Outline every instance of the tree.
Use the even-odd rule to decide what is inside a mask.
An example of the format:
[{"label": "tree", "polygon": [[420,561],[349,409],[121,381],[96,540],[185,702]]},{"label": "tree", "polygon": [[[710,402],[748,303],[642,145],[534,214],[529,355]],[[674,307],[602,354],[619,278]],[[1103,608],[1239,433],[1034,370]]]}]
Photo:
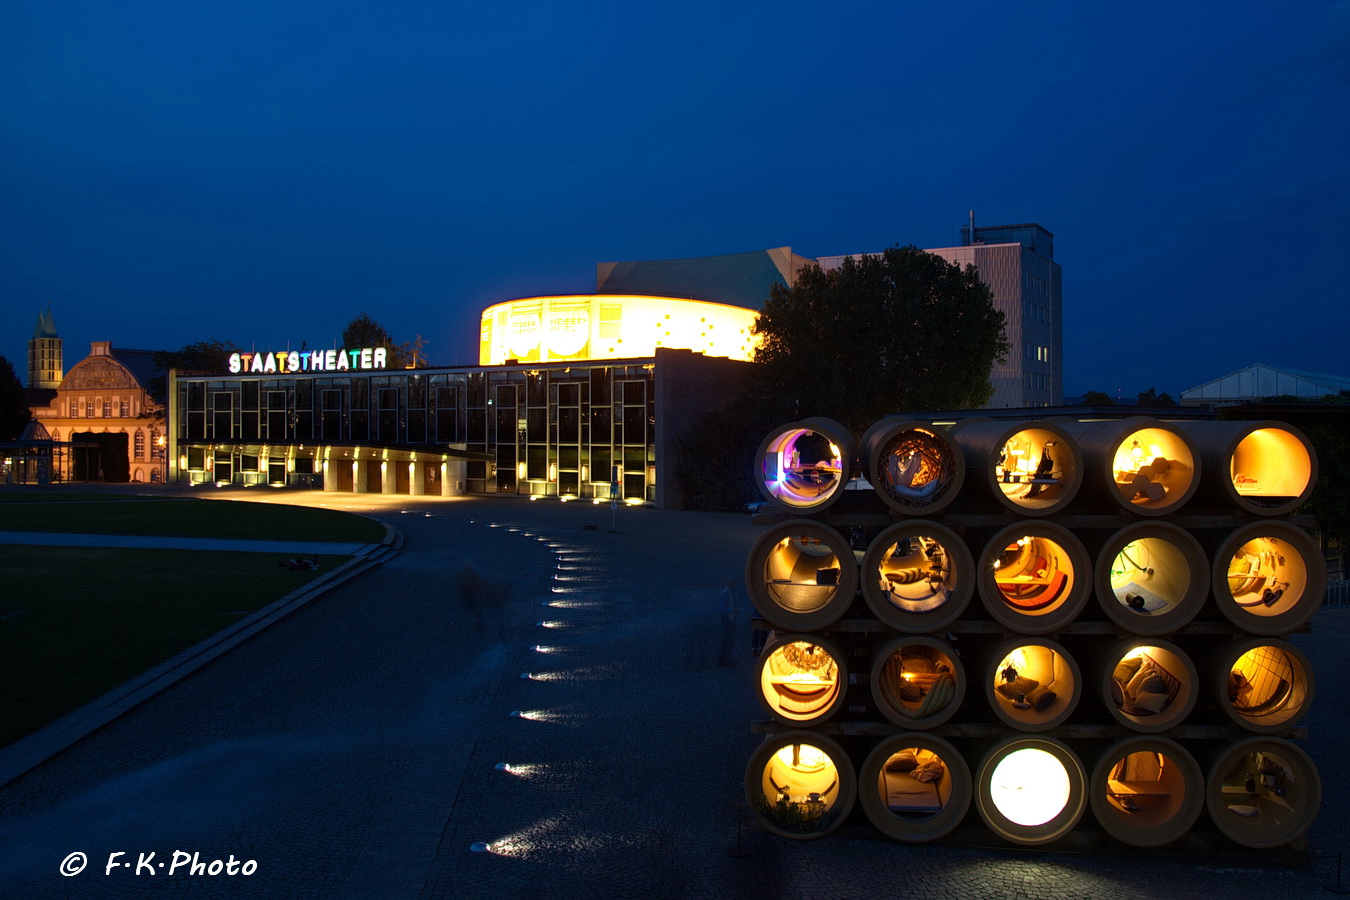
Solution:
[{"label": "tree", "polygon": [[11,441],[17,439],[32,418],[22,385],[12,365],[4,356],[0,356],[0,440]]},{"label": "tree", "polygon": [[155,364],[166,372],[170,369],[176,369],[181,373],[212,373],[224,371],[228,357],[235,352],[239,352],[240,348],[231,342],[212,339],[189,344],[176,351],[161,351],[156,353],[154,358]]},{"label": "tree", "polygon": [[1090,406],[1112,406],[1116,405],[1116,400],[1104,392],[1094,391],[1086,391],[1083,396],[1083,404]]},{"label": "tree", "polygon": [[389,367],[398,368],[406,367],[411,353],[410,344],[397,345],[384,327],[377,322],[367,312],[362,312],[349,322],[342,334],[343,346],[347,348],[369,348],[384,347],[388,352]]},{"label": "tree", "polygon": [[895,247],[878,254],[846,259],[841,267],[827,272],[813,265],[801,270],[792,289],[775,286],[753,329],[762,338],[750,377],[750,395],[760,400],[789,399],[798,416],[821,415],[834,417],[857,434],[887,414],[910,410],[980,407],[992,394],[990,377],[994,363],[1005,359],[1008,351],[1003,314],[993,305],[991,292],[971,265],[963,268],[913,246]]},{"label": "tree", "polygon": [[1155,388],[1151,387],[1148,390],[1137,395],[1137,405],[1141,406],[1158,407],[1172,407],[1176,406],[1175,401],[1166,393],[1158,394]]}]

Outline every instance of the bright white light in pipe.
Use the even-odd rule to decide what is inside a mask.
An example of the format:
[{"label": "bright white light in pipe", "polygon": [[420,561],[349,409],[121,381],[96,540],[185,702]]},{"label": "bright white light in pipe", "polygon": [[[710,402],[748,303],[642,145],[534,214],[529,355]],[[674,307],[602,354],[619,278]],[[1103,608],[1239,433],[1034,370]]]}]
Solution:
[{"label": "bright white light in pipe", "polygon": [[545,710],[516,710],[511,713],[510,717],[553,724],[568,725],[575,725],[579,723],[580,717],[572,715]]},{"label": "bright white light in pipe", "polygon": [[1063,811],[1070,798],[1070,780],[1063,763],[1051,753],[1033,748],[1023,748],[1006,755],[993,770],[990,782],[990,798],[1000,813],[1015,824],[1027,827],[1039,826],[1049,821]]}]

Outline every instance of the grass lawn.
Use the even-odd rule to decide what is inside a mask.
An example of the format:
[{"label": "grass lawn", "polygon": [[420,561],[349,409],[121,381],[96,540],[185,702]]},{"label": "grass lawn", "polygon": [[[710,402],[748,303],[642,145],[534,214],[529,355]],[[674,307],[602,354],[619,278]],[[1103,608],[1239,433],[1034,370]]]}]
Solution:
[{"label": "grass lawn", "polygon": [[150,497],[131,495],[0,492],[0,530],[261,539],[329,541],[374,543],[383,539],[385,529],[376,522],[340,511],[254,502]]},{"label": "grass lawn", "polygon": [[[323,574],[281,568],[285,554],[0,545],[0,681],[6,696],[0,707],[0,746],[7,745],[68,713]],[[380,524],[342,512],[255,503],[106,495],[36,495],[0,492],[0,530],[196,536],[204,537],[375,542],[384,538]],[[320,557],[324,572],[341,563],[340,557]]]}]

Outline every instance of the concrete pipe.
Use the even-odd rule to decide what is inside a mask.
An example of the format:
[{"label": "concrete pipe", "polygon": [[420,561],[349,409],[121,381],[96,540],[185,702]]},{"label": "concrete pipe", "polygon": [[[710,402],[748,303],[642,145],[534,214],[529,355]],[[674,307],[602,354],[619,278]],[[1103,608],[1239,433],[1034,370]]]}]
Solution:
[{"label": "concrete pipe", "polygon": [[1221,613],[1237,626],[1253,634],[1276,635],[1292,632],[1308,622],[1323,600],[1327,582],[1325,561],[1314,541],[1301,529],[1285,521],[1271,520],[1251,523],[1238,528],[1229,534],[1211,555],[1213,595]]},{"label": "concrete pipe", "polygon": [[930,842],[946,835],[958,826],[968,810],[973,794],[971,773],[961,754],[946,740],[932,735],[911,733],[889,736],[876,745],[863,762],[859,776],[859,801],[868,818],[878,830],[888,837],[908,843]]},{"label": "concrete pipe", "polygon": [[1284,732],[1299,721],[1309,710],[1315,694],[1315,681],[1312,667],[1303,652],[1287,641],[1273,638],[1253,638],[1227,648],[1214,682],[1216,703],[1237,724],[1249,731],[1265,734]]},{"label": "concrete pipe", "polygon": [[964,460],[954,441],[944,429],[901,417],[889,417],[876,422],[864,435],[860,446],[868,480],[877,494],[890,509],[902,514],[920,516],[934,514],[948,506],[961,490],[965,475]]},{"label": "concrete pipe", "polygon": [[1197,821],[1205,805],[1206,785],[1204,772],[1191,754],[1175,741],[1161,737],[1129,737],[1108,748],[1095,765],[1089,783],[1090,805],[1097,820],[1111,837],[1133,847],[1158,847],[1174,842],[1187,834]]},{"label": "concrete pipe", "polygon": [[1149,521],[1136,523],[1121,529],[1109,537],[1098,554],[1094,574],[1095,593],[1102,609],[1113,622],[1131,632],[1147,635],[1172,633],[1189,623],[1202,609],[1210,591],[1210,566],[1201,544],[1188,532],[1170,523]]},{"label": "concrete pipe", "polygon": [[1198,457],[1187,434],[1174,425],[1145,417],[1133,417],[1128,419],[1078,423],[1064,423],[1062,427],[1077,441],[1083,459],[1084,475],[1079,495],[1084,504],[1124,510],[1143,516],[1160,516],[1175,513],[1192,497],[1198,487]]},{"label": "concrete pipe", "polygon": [[752,754],[746,769],[745,782],[747,801],[765,827],[774,834],[793,839],[812,839],[820,837],[837,827],[850,812],[856,797],[856,777],[852,764],[841,746],[827,736],[799,730],[769,736]]},{"label": "concrete pipe", "polygon": [[1091,558],[1082,542],[1066,528],[1050,522],[1026,521],[1003,528],[986,542],[977,563],[977,585],[981,599],[990,615],[1010,630],[1026,634],[1043,634],[1059,630],[1077,618],[1085,607],[1092,591],[1092,569]]},{"label": "concrete pipe", "polygon": [[873,699],[881,713],[890,721],[905,728],[920,730],[932,728],[945,723],[955,715],[964,699],[966,686],[965,671],[958,655],[948,642],[934,637],[920,636],[902,636],[885,643],[873,658],[870,681]]},{"label": "concrete pipe", "polygon": [[799,726],[818,724],[830,718],[843,706],[849,679],[844,654],[835,643],[826,638],[807,635],[791,634],[781,636],[766,646],[757,660],[759,698],[762,705],[773,718],[782,723]]},{"label": "concrete pipe", "polygon": [[760,445],[756,458],[759,462],[757,484],[763,496],[778,509],[791,513],[822,512],[840,498],[850,477],[850,465],[854,452],[853,439],[845,427],[831,419],[813,418],[784,425],[771,432]]},{"label": "concrete pipe", "polygon": [[749,552],[745,569],[747,591],[756,610],[777,629],[789,631],[813,631],[830,625],[846,612],[853,601],[858,585],[858,569],[855,555],[847,539],[833,528],[811,520],[793,519],[772,526],[762,533]]},{"label": "concrete pipe", "polygon": [[899,631],[916,634],[938,632],[957,620],[966,609],[975,589],[975,562],[964,541],[947,526],[923,520],[907,520],[886,528],[872,541],[864,555],[860,574],[863,595],[869,607],[881,622]]},{"label": "concrete pipe", "polygon": [[1010,423],[1006,421],[984,420],[952,429],[950,433],[963,453],[967,481],[988,500],[1007,510],[1027,516],[1045,516],[1060,512],[1076,495],[1083,477],[1082,458],[1076,443],[1060,425],[1038,421]]},{"label": "concrete pipe", "polygon": [[1116,721],[1138,732],[1159,733],[1181,725],[1194,709],[1199,695],[1199,675],[1190,656],[1170,642],[1150,638],[1118,644],[1107,658],[1109,668],[1100,673],[1099,685],[1101,700]]},{"label": "concrete pipe", "polygon": [[1059,726],[1071,715],[1081,699],[1083,680],[1078,663],[1059,643],[1051,639],[1027,637],[1008,640],[998,645],[986,658],[980,674],[987,701],[999,719],[1011,727],[1023,732],[1040,732]]},{"label": "concrete pipe", "polygon": [[1206,805],[1211,819],[1223,834],[1240,845],[1257,849],[1282,846],[1300,837],[1311,824],[1321,803],[1321,785],[1317,769],[1305,752],[1290,742],[1277,737],[1251,737],[1239,741],[1221,751],[1210,767],[1207,778]]},{"label": "concrete pipe", "polygon": [[1088,804],[1086,778],[1083,765],[1075,753],[1063,743],[1052,738],[1033,736],[1016,736],[1000,742],[984,757],[975,774],[977,811],[988,827],[1003,840],[1025,846],[1039,846],[1061,838],[1076,826]]},{"label": "concrete pipe", "polygon": [[1309,498],[1317,478],[1317,458],[1311,443],[1299,430],[1287,424],[1270,421],[1208,421],[1179,423],[1180,427],[1190,436],[1197,449],[1202,467],[1201,489],[1207,499],[1256,515],[1277,516],[1292,512]]}]

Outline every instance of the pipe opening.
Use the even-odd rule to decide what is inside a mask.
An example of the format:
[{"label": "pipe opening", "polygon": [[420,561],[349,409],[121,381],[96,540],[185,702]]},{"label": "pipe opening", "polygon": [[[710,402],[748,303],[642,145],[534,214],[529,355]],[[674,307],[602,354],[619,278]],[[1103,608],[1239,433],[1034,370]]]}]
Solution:
[{"label": "pipe opening", "polygon": [[841,436],[832,433],[823,426],[812,427],[807,423],[796,423],[781,428],[770,435],[760,449],[760,488],[765,497],[792,512],[821,508],[834,499],[847,480],[847,452],[840,446]]},{"label": "pipe opening", "polygon": [[847,676],[842,665],[842,655],[833,647],[797,636],[788,636],[770,645],[760,657],[760,698],[765,707],[775,718],[790,724],[812,723],[821,721],[833,714],[843,702]]},{"label": "pipe opening", "polygon": [[1110,563],[1109,574],[1111,592],[1116,602],[1129,616],[1148,617],[1173,611],[1188,594],[1197,574],[1192,570],[1186,554],[1175,544],[1161,537],[1147,537],[1131,541],[1120,548]]},{"label": "pipe opening", "polygon": [[857,584],[857,560],[846,539],[835,530],[811,521],[797,520],[774,527],[762,534],[750,551],[746,570],[747,590],[758,611],[767,619],[784,630],[811,630],[828,625],[844,613],[852,601]]},{"label": "pipe opening", "polygon": [[1160,643],[1133,646],[1118,657],[1107,681],[1112,713],[1122,723],[1141,731],[1161,731],[1179,724],[1193,710],[1197,697],[1195,683],[1198,676],[1193,663],[1176,646]]},{"label": "pipe opening", "polygon": [[1234,530],[1213,554],[1213,588],[1215,600],[1222,614],[1239,627],[1256,634],[1271,635],[1293,631],[1308,621],[1321,603],[1326,584],[1326,568],[1319,549],[1310,537],[1299,528],[1281,520],[1265,520]]},{"label": "pipe opening", "polygon": [[1064,744],[1050,739],[1012,739],[1001,744],[988,755],[981,766],[977,785],[978,811],[990,829],[1006,840],[1025,845],[1043,844],[1056,839],[1071,830],[1081,817],[1086,804],[1085,777],[1081,762]]},{"label": "pipe opening", "polygon": [[1282,641],[1249,642],[1230,666],[1225,694],[1230,714],[1238,724],[1255,731],[1275,731],[1294,724],[1305,714],[1312,700],[1314,683],[1312,669],[1302,652]]},{"label": "pipe opening", "polygon": [[1116,487],[1125,503],[1134,508],[1153,511],[1167,509],[1182,503],[1194,490],[1195,460],[1190,446],[1182,435],[1173,430],[1159,427],[1144,427],[1128,433],[1116,446],[1112,461],[1112,470]]},{"label": "pipe opening", "polygon": [[1091,805],[1099,821],[1111,836],[1133,846],[1160,846],[1178,839],[1188,832],[1197,820],[1204,804],[1204,777],[1193,757],[1172,740],[1159,739],[1128,739],[1110,748],[1098,763],[1093,776]]},{"label": "pipe opening", "polygon": [[959,618],[974,591],[974,562],[966,545],[952,530],[940,524],[917,521],[889,526],[868,547],[862,562],[863,594],[872,612],[884,623],[897,630],[915,633],[936,631]]},{"label": "pipe opening", "polygon": [[1075,450],[1067,446],[1065,436],[1042,428],[1028,428],[1015,432],[1002,446],[994,463],[994,477],[1002,496],[1019,508],[1034,510],[1061,505],[1071,497],[1081,479]]},{"label": "pipe opening", "polygon": [[1229,475],[1233,489],[1238,496],[1254,507],[1273,508],[1284,506],[1291,499],[1304,497],[1309,489],[1313,470],[1313,461],[1307,444],[1295,434],[1281,428],[1267,427],[1254,430],[1238,442],[1230,460]]},{"label": "pipe opening", "polygon": [[1006,544],[993,560],[995,582],[1000,599],[1010,608],[1019,613],[1030,615],[1043,615],[1059,607],[1069,595],[1073,585],[1074,567],[1066,551],[1057,543],[1049,538],[1027,535]]},{"label": "pipe opening", "polygon": [[872,426],[864,437],[863,448],[867,461],[869,480],[876,492],[889,507],[903,513],[916,514],[942,509],[956,496],[964,479],[964,464],[951,440],[936,430],[911,422],[883,419]]},{"label": "pipe opening", "polygon": [[752,755],[746,775],[747,800],[768,829],[779,835],[798,839],[818,837],[837,826],[850,810],[856,794],[856,783],[851,765],[839,745],[827,737],[803,732],[791,732],[768,738]]},{"label": "pipe opening", "polygon": [[1235,744],[1214,762],[1207,789],[1207,805],[1215,825],[1229,838],[1242,845],[1255,848],[1280,846],[1300,836],[1311,823],[1320,805],[1321,787],[1316,768],[1304,752],[1289,742],[1276,738],[1263,739],[1255,738]]},{"label": "pipe opening", "polygon": [[1014,641],[1003,644],[993,658],[996,662],[986,676],[986,690],[989,701],[996,714],[1009,725],[1027,731],[1045,730],[1062,722],[1072,713],[1080,698],[1080,675],[1077,664],[1057,643],[1046,640],[1021,642]]},{"label": "pipe opening", "polygon": [[960,753],[947,741],[930,735],[900,734],[881,740],[862,764],[860,800],[870,821],[885,835],[898,840],[915,843],[935,840],[949,833],[961,822],[969,808],[973,790],[969,769]]},{"label": "pipe opening", "polygon": [[964,696],[964,672],[958,657],[949,645],[934,638],[900,639],[887,644],[874,665],[872,679],[873,695],[882,714],[893,723],[909,728],[928,728],[945,722],[957,711]]}]

